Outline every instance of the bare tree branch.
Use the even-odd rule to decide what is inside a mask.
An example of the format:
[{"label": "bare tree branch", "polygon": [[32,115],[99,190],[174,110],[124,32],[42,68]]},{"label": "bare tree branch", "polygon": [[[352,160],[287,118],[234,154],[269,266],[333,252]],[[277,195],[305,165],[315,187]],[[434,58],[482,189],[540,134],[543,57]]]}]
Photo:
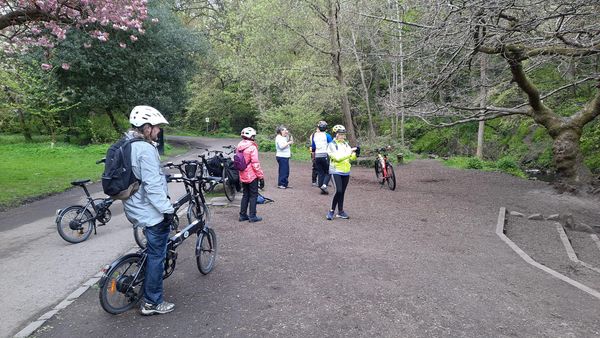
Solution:
[{"label": "bare tree branch", "polygon": [[421,28],[425,28],[432,29],[436,27],[424,25],[412,22],[403,21],[401,20],[391,19],[386,17],[382,17],[374,16],[369,14],[361,13],[353,13],[366,17],[394,23],[399,24],[403,24],[409,26]]}]

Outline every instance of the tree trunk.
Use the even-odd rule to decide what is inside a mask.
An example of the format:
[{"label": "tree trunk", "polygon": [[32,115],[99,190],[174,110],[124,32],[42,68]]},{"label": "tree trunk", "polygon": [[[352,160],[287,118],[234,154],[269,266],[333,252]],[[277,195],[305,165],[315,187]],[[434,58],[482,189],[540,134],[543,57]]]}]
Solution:
[{"label": "tree trunk", "polygon": [[354,30],[351,30],[352,37],[353,41],[353,52],[356,60],[360,75],[364,98],[365,103],[368,117],[368,137],[371,142],[375,135],[373,124],[372,114],[370,109],[370,105],[369,92],[361,62],[356,45],[356,39],[355,35]]},{"label": "tree trunk", "polygon": [[392,113],[391,118],[391,129],[393,139],[398,139],[397,112],[396,113],[397,104],[398,80],[397,65],[395,61],[392,65],[392,74],[390,96],[390,105]]},{"label": "tree trunk", "polygon": [[552,147],[554,162],[556,169],[556,178],[560,188],[570,191],[575,191],[577,186],[578,187],[591,183],[592,179],[591,171],[587,167],[584,162],[583,156],[580,150],[580,139],[582,130],[577,128],[566,128],[559,130],[557,135],[553,138],[553,147]]},{"label": "tree trunk", "polygon": [[329,2],[328,28],[329,28],[330,41],[332,50],[331,53],[332,64],[335,76],[342,91],[341,96],[341,105],[345,127],[347,132],[347,136],[348,140],[352,146],[356,146],[357,142],[353,121],[351,113],[349,100],[347,92],[347,88],[343,71],[341,64],[341,49],[338,23],[339,3],[337,0]]},{"label": "tree trunk", "polygon": [[[480,107],[485,109],[487,98],[486,75],[486,66],[487,66],[485,54],[481,54],[480,57]],[[482,159],[483,157],[483,146],[485,125],[485,121],[483,119],[479,121],[477,140],[477,144],[476,157]]]},{"label": "tree trunk", "polygon": [[114,116],[111,111],[106,111],[106,113],[108,116],[111,122],[111,124],[116,132],[120,135],[122,132],[122,131],[119,126]]},{"label": "tree trunk", "polygon": [[[399,104],[400,108],[400,135],[401,143],[402,147],[405,147],[405,130],[404,93],[404,60],[403,51],[402,26],[402,22],[404,18],[404,9],[401,17],[400,12],[400,6],[398,2],[395,2],[396,6],[396,10],[398,25],[398,44],[399,48],[400,84],[400,100]],[[398,126],[398,121],[396,124],[396,129]]]},{"label": "tree trunk", "polygon": [[19,123],[20,123],[23,135],[27,141],[32,141],[32,137],[31,132],[25,121],[25,118],[23,113],[21,109],[17,109],[17,111],[19,118]]}]

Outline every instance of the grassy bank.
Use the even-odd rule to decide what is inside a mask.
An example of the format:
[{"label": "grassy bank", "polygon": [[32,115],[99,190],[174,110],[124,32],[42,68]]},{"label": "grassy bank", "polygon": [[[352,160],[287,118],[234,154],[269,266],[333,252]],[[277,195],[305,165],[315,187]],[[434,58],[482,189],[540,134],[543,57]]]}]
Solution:
[{"label": "grassy bank", "polygon": [[[36,139],[31,143],[24,142],[20,139],[12,136],[0,136],[0,189],[0,210],[18,205],[26,200],[63,191],[71,187],[70,182],[79,179],[91,179],[98,182],[104,168],[102,164],[98,166],[95,162],[105,156],[109,144],[105,144],[82,146],[76,146],[64,143],[56,143],[52,145],[47,138]],[[174,148],[167,145],[165,150],[167,156],[185,152],[186,148]]]},{"label": "grassy bank", "polygon": [[517,177],[526,178],[526,174],[521,170],[513,158],[507,157],[502,158],[497,161],[488,161],[473,157],[458,157],[451,157],[443,161],[444,164],[450,167],[465,169],[474,169],[486,171],[497,171],[504,172]]}]

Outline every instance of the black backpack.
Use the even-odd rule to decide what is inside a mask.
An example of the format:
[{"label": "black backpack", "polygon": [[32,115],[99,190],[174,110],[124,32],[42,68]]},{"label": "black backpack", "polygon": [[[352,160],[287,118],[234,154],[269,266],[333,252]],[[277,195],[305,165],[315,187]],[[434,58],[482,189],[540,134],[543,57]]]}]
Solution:
[{"label": "black backpack", "polygon": [[139,188],[140,182],[133,173],[131,162],[131,143],[144,140],[137,138],[131,138],[124,137],[109,147],[105,160],[105,169],[102,178],[102,185],[104,193],[114,199],[125,200],[135,193]]}]

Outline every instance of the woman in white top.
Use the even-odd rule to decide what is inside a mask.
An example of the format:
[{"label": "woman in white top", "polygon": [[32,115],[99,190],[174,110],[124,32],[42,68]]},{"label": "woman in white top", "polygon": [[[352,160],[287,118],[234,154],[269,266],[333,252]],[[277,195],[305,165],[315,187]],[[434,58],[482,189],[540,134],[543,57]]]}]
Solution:
[{"label": "woman in white top", "polygon": [[288,188],[289,168],[289,160],[291,156],[291,144],[293,144],[293,139],[289,133],[286,127],[282,126],[278,126],[276,132],[277,130],[277,135],[275,139],[276,149],[276,158],[279,166],[278,177],[278,188],[283,189]]}]

